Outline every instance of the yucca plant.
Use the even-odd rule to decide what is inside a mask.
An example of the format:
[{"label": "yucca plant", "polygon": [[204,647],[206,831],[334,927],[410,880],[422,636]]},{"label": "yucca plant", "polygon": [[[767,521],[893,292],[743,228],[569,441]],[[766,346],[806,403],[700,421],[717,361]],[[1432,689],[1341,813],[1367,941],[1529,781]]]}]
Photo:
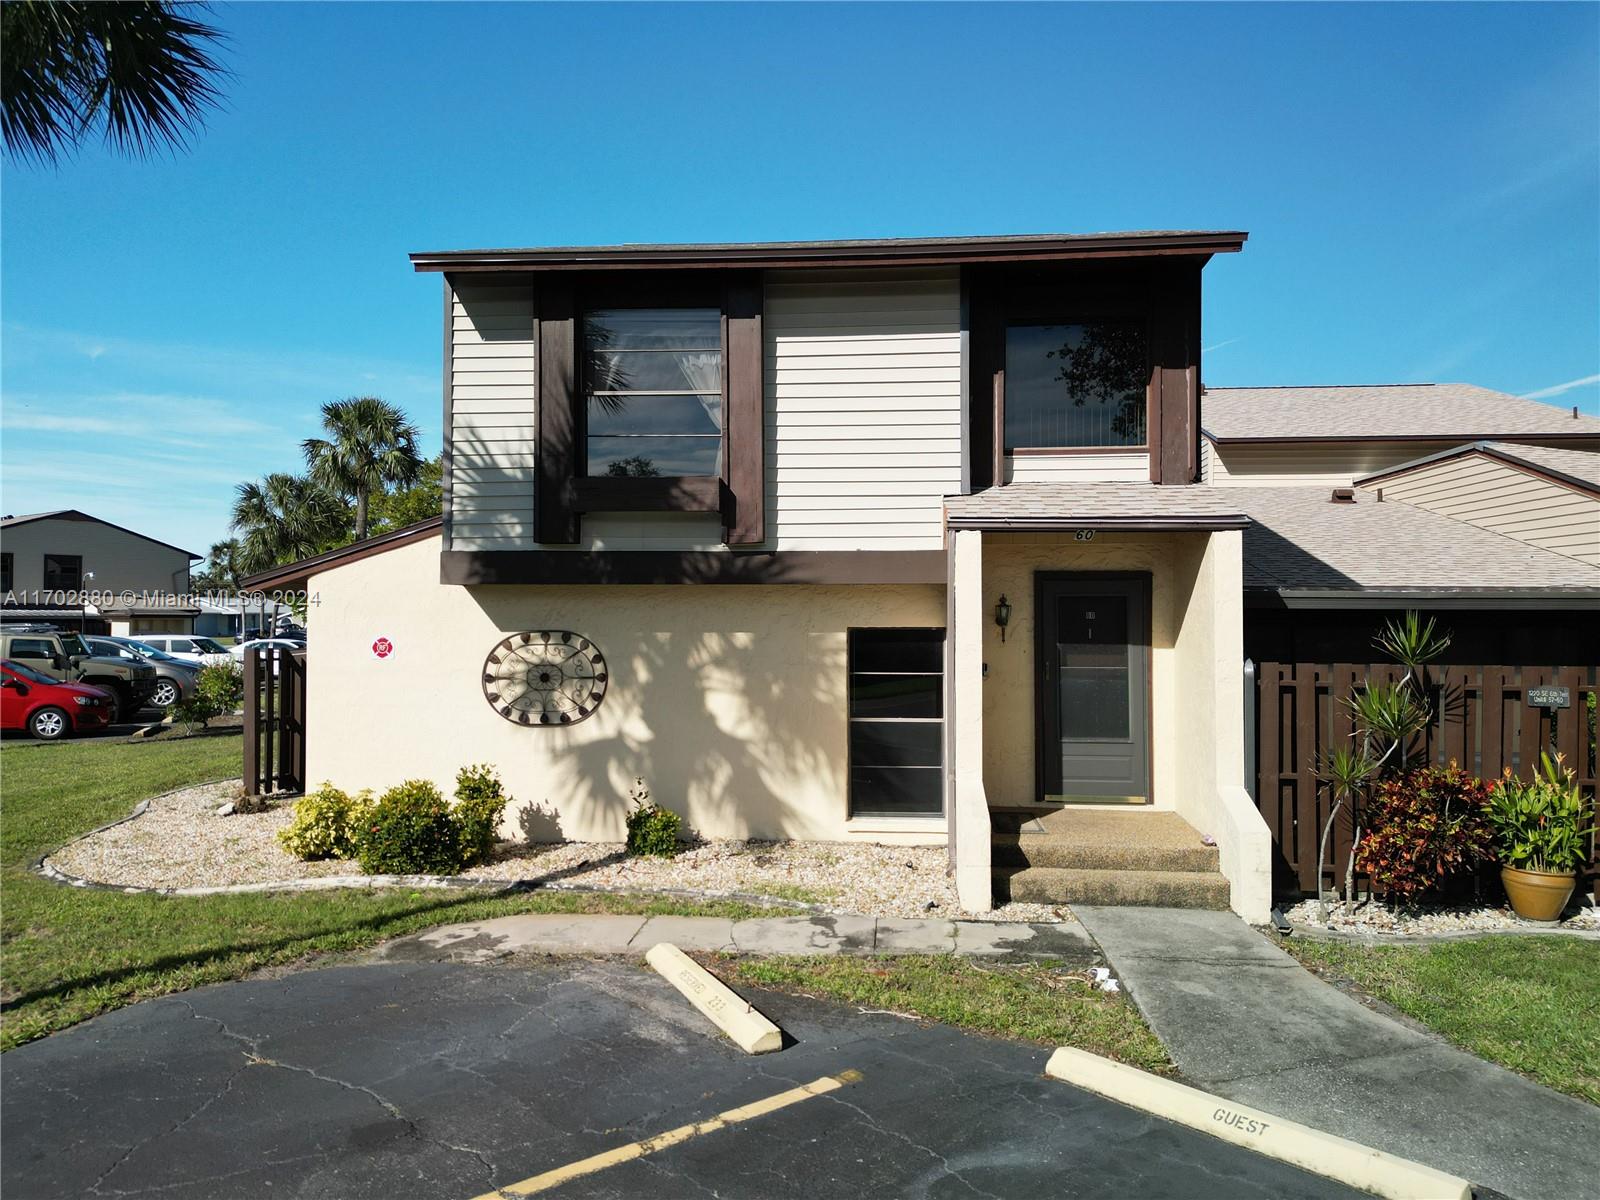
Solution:
[{"label": "yucca plant", "polygon": [[[1326,861],[1328,843],[1338,815],[1347,801],[1353,806],[1368,781],[1378,770],[1378,764],[1371,758],[1364,743],[1360,748],[1338,747],[1329,752],[1318,762],[1317,776],[1327,784],[1334,801],[1323,829],[1318,850],[1318,866]],[[1326,894],[1319,884],[1317,896],[1319,919],[1325,921],[1329,918]]]},{"label": "yucca plant", "polygon": [[1369,781],[1381,772],[1402,772],[1407,768],[1410,743],[1433,721],[1434,709],[1428,694],[1424,671],[1427,663],[1439,657],[1450,644],[1451,635],[1438,629],[1433,618],[1424,619],[1415,611],[1407,611],[1401,618],[1388,620],[1373,640],[1376,646],[1405,669],[1402,677],[1393,683],[1368,681],[1342,702],[1352,717],[1354,747],[1334,749],[1319,762],[1317,776],[1329,786],[1334,802],[1326,822],[1319,848],[1318,905],[1323,920],[1328,912],[1319,876],[1335,821],[1346,801],[1352,808],[1353,838],[1345,866],[1344,903],[1347,913],[1352,905],[1355,861],[1362,837],[1360,800]]}]

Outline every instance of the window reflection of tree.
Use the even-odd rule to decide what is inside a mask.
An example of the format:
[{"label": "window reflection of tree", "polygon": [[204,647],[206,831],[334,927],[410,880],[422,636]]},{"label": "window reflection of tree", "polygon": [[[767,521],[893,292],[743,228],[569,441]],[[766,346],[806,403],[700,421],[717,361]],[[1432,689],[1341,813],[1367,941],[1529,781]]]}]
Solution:
[{"label": "window reflection of tree", "polygon": [[614,331],[597,322],[587,325],[585,331],[586,372],[587,386],[591,397],[606,414],[615,416],[624,412],[627,407],[628,396],[595,393],[633,391],[633,380],[623,362],[622,356],[607,356],[614,342]]},{"label": "window reflection of tree", "polygon": [[611,462],[606,469],[609,477],[630,478],[658,477],[660,473],[651,458],[641,455],[636,455]]},{"label": "window reflection of tree", "polygon": [[[1143,441],[1145,434],[1145,408],[1148,367],[1144,330],[1137,325],[1128,323],[1095,323],[1069,327],[1069,338],[1059,349],[1048,351],[1046,356],[1061,363],[1055,379],[1065,385],[1066,396],[1075,407],[1084,408],[1090,401],[1117,406],[1111,422],[1112,433],[1131,441]],[[1070,332],[1078,333],[1075,346],[1070,339]]]}]

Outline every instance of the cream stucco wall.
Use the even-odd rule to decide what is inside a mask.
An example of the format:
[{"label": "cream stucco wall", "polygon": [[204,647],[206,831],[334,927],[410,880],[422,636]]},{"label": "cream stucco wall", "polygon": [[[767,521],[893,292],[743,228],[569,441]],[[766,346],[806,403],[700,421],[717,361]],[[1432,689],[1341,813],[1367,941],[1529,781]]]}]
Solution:
[{"label": "cream stucco wall", "polygon": [[[379,790],[407,778],[430,778],[448,794],[458,767],[483,760],[495,765],[518,804],[503,833],[540,839],[619,840],[632,779],[644,777],[657,800],[683,814],[693,829],[705,836],[944,841],[943,823],[896,829],[882,822],[854,827],[847,821],[846,632],[851,626],[944,626],[944,586],[516,586],[468,588],[438,584],[439,538],[431,538],[313,576],[309,589],[320,601],[308,614],[314,647],[308,663],[308,779]],[[611,668],[606,700],[593,717],[570,727],[520,727],[504,720],[484,701],[479,671],[489,650],[510,632],[548,628],[577,631],[600,646]],[[393,656],[379,660],[370,647],[380,635],[394,642]]]},{"label": "cream stucco wall", "polygon": [[984,622],[984,659],[989,668],[984,684],[984,779],[989,802],[995,808],[1035,803],[1034,576],[1038,571],[1126,571],[1151,573],[1151,654],[1152,808],[1173,809],[1177,770],[1173,732],[1179,717],[1175,643],[1186,597],[1205,541],[1204,534],[1099,534],[1090,542],[1076,542],[1070,534],[987,534],[983,546],[984,610],[989,616],[1003,593],[1013,608],[1004,643],[991,618]]},{"label": "cream stucco wall", "polygon": [[1206,538],[1189,585],[1175,647],[1177,689],[1184,707],[1183,717],[1170,732],[1183,781],[1174,794],[1176,810],[1195,828],[1213,836],[1218,846],[1221,872],[1230,880],[1232,909],[1257,925],[1268,921],[1271,905],[1271,834],[1244,786],[1244,730],[1242,534],[1222,531]]}]

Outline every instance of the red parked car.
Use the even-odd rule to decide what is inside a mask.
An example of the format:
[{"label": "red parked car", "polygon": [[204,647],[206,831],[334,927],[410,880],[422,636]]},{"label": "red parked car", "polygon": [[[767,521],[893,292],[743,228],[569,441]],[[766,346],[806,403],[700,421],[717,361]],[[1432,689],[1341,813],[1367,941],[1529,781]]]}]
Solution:
[{"label": "red parked car", "polygon": [[103,728],[112,722],[116,710],[116,699],[100,688],[78,683],[62,682],[14,660],[0,660],[0,730],[25,730],[39,740],[56,740],[70,734]]}]

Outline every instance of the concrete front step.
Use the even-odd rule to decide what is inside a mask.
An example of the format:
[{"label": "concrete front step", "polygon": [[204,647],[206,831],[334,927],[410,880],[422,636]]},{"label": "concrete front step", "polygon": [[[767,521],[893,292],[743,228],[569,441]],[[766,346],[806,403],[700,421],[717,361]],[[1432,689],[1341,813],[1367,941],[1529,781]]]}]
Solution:
[{"label": "concrete front step", "polygon": [[997,900],[1048,904],[1163,907],[1223,910],[1229,908],[1230,890],[1227,880],[1219,873],[1207,871],[1181,871],[1036,867],[996,867],[991,871]]},{"label": "concrete front step", "polygon": [[1044,833],[1024,833],[1008,835],[997,832],[992,840],[992,861],[994,866],[1020,869],[1026,867],[1159,872],[1216,872],[1219,868],[1218,849],[1200,844],[1197,836],[1190,845],[1130,843],[1120,845],[1085,841],[1070,837]]}]

